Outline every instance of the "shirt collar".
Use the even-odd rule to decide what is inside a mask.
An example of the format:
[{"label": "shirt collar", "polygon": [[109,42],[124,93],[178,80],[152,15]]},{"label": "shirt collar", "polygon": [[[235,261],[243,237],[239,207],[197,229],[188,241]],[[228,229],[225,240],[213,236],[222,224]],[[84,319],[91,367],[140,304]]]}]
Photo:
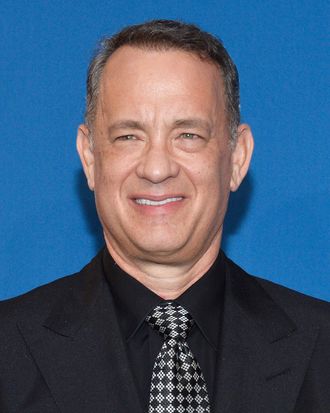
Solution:
[{"label": "shirt collar", "polygon": [[[218,339],[220,331],[223,306],[225,272],[224,267],[224,255],[221,250],[216,260],[207,272],[195,283],[179,297],[175,301],[187,309],[195,321],[196,324],[210,344],[216,349],[218,348]],[[103,258],[104,271],[113,296],[120,326],[126,340],[130,340],[143,323],[146,317],[156,306],[165,301],[131,276],[122,270],[115,262],[105,247]]]},{"label": "shirt collar", "polygon": [[218,257],[207,272],[195,283],[180,296],[175,301],[183,306],[191,315],[205,337],[212,346],[216,349],[218,348],[218,341],[221,325],[223,309],[225,277],[224,256],[220,250]]}]

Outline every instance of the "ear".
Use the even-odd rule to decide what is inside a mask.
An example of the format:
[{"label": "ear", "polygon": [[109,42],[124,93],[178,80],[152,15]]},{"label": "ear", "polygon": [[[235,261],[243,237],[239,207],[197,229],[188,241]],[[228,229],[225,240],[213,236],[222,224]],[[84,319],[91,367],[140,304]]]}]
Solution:
[{"label": "ear", "polygon": [[237,141],[232,153],[232,173],[230,183],[230,191],[236,191],[240,185],[244,178],[247,173],[251,159],[253,151],[254,144],[253,137],[250,127],[246,124],[241,124],[238,128],[238,132]]},{"label": "ear", "polygon": [[76,145],[77,149],[82,165],[89,187],[93,192],[94,188],[94,155],[91,142],[90,135],[90,131],[86,125],[83,124],[78,127]]}]

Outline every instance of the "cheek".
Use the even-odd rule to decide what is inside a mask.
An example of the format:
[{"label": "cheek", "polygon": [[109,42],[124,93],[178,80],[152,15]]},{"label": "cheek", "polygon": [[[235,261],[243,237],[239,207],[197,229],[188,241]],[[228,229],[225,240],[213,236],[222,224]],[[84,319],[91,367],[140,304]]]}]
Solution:
[{"label": "cheek", "polygon": [[124,167],[125,163],[119,162],[115,160],[108,152],[99,152],[95,158],[95,190],[104,191],[108,188],[111,189],[120,183],[122,175],[124,171]]},{"label": "cheek", "polygon": [[97,211],[103,226],[109,230],[113,230],[114,225],[118,220],[118,216],[117,212],[121,210],[118,206],[118,202],[120,190],[120,179],[118,179],[118,172],[108,157],[104,156],[100,156],[97,160],[95,166],[95,190],[94,188],[96,207]]},{"label": "cheek", "polygon": [[214,155],[212,156],[206,157],[203,162],[195,163],[191,164],[195,166],[192,170],[195,177],[195,181],[198,186],[207,191],[211,190],[216,192],[225,190],[229,189],[231,173],[231,169],[230,158],[227,154],[221,154],[216,157]]},{"label": "cheek", "polygon": [[101,195],[104,190],[107,186],[111,185],[108,165],[102,157],[98,157],[98,159],[96,159],[95,166],[95,189],[96,195]]}]

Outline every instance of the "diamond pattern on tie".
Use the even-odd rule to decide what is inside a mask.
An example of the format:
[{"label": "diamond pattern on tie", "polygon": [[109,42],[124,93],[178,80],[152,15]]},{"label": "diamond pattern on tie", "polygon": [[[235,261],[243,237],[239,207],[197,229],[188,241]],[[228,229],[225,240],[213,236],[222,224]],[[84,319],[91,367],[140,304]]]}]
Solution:
[{"label": "diamond pattern on tie", "polygon": [[173,302],[169,302],[164,305],[157,306],[146,319],[150,326],[161,334],[165,340],[160,352],[156,358],[153,370],[151,382],[149,406],[149,413],[210,413],[210,407],[208,394],[205,381],[199,365],[192,353],[186,341],[189,332],[194,323],[194,321],[188,312],[181,306]]}]

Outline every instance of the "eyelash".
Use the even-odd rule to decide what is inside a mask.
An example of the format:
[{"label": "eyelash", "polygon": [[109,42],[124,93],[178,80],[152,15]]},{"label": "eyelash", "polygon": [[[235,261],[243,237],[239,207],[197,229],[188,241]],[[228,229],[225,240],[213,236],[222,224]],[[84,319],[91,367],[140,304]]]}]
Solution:
[{"label": "eyelash", "polygon": [[[195,138],[200,138],[200,136],[194,133],[192,133],[186,132],[188,133],[184,133],[180,134],[180,138],[181,137],[187,138],[193,140]],[[189,137],[187,136],[188,134],[189,136]]]},{"label": "eyelash", "polygon": [[136,140],[136,139],[135,135],[129,134],[127,135],[123,135],[116,138],[115,140],[125,141],[128,140]]},{"label": "eyelash", "polygon": [[[189,140],[193,140],[201,138],[201,136],[197,134],[188,132],[184,132],[179,135],[179,138],[183,138]],[[126,141],[137,140],[136,136],[132,134],[128,134],[126,135],[122,135],[115,138],[115,140],[120,141]]]}]

